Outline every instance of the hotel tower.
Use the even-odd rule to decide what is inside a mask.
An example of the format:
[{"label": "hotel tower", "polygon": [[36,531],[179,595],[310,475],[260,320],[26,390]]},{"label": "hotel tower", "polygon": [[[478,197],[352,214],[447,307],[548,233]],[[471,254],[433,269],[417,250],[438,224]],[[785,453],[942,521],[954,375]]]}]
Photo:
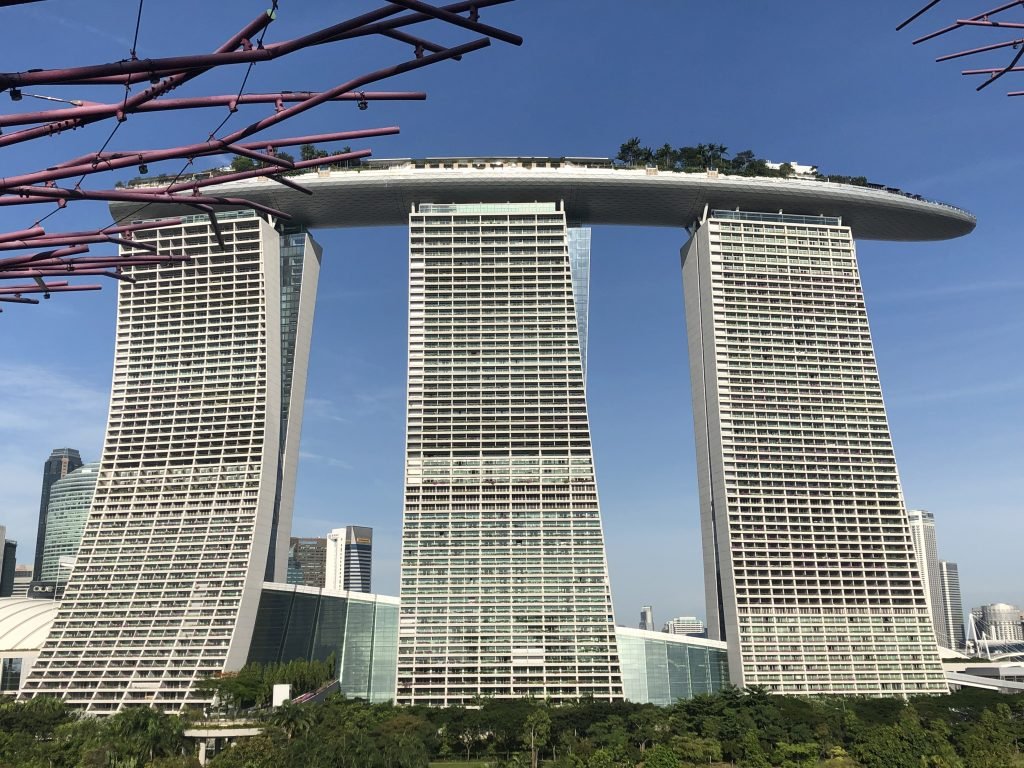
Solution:
[{"label": "hotel tower", "polygon": [[410,258],[408,404],[397,702],[409,704],[456,705],[482,697],[527,696],[560,701],[582,698],[620,699],[622,690],[586,403],[579,310],[584,310],[589,276],[589,231],[570,236],[564,211],[554,203],[519,204],[420,204],[410,214]]},{"label": "hotel tower", "polygon": [[63,601],[22,693],[29,695],[63,695],[70,705],[105,714],[136,703],[175,712],[190,702],[195,682],[245,663],[263,579],[284,582],[313,306],[319,269],[319,248],[304,232],[284,233],[250,211],[218,214],[218,234],[204,215],[145,232],[144,242],[193,257],[189,262],[133,268],[134,283],[120,282],[113,381],[107,430],[92,506]]},{"label": "hotel tower", "polygon": [[775,692],[905,696],[946,691],[926,596],[912,541],[878,377],[851,230],[834,217],[713,210],[694,225],[691,239],[681,253],[696,440],[709,636],[729,642],[730,680],[738,686],[762,685]]}]

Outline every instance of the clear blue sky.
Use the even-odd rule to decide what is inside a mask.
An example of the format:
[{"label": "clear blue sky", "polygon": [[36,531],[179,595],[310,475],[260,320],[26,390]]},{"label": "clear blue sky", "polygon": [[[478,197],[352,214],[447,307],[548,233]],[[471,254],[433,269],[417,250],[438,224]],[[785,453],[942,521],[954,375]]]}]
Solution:
[{"label": "clear blue sky", "polygon": [[[923,244],[860,243],[858,248],[876,350],[907,503],[936,513],[940,556],[959,562],[965,606],[998,600],[1024,604],[1018,559],[1024,479],[1024,361],[1019,192],[1014,180],[1024,168],[1019,141],[1024,101],[1006,98],[1002,83],[977,95],[955,65],[931,63],[937,54],[1010,37],[984,31],[916,49],[893,27],[921,1],[846,3],[791,0],[785,3],[579,0],[523,0],[484,12],[484,19],[524,35],[522,49],[499,43],[470,57],[398,78],[381,87],[428,90],[427,103],[376,103],[363,113],[350,104],[327,105],[274,132],[276,136],[398,123],[403,134],[361,143],[380,157],[481,154],[610,156],[632,135],[653,146],[714,142],[774,160],[818,164],[823,170],[862,176],[965,207],[978,215],[978,231],[959,241]],[[601,227],[594,232],[588,394],[616,612],[620,622],[635,625],[641,604],[653,604],[658,622],[678,614],[704,615],[695,471],[678,252],[686,237],[682,231]],[[376,528],[375,589],[397,594],[404,420],[406,239],[402,229],[317,232],[325,248],[303,433],[295,534],[320,535],[337,524],[366,524]],[[115,295],[113,284],[101,293],[61,296],[35,308],[8,306],[0,317],[0,521],[20,543],[20,561],[31,561],[43,461],[54,446],[76,446],[88,461],[99,457],[110,381]],[[4,32],[0,70],[82,64],[125,57],[134,31],[136,0],[52,1],[0,11]],[[138,49],[141,57],[211,50],[266,6],[267,1],[181,2],[145,4]],[[253,69],[248,90],[320,89],[407,55],[399,43],[380,40],[323,49]],[[155,147],[202,139],[223,115],[211,110],[161,122],[151,116],[132,117],[119,131],[112,148]],[[99,148],[110,127],[94,127],[23,148],[0,149],[5,176]],[[268,39],[278,40],[331,21],[340,3],[284,1]],[[110,220],[101,204],[75,204],[46,223],[52,230],[101,226]],[[920,34],[981,6],[972,0],[949,0],[914,26]],[[244,70],[236,67],[201,80],[178,95],[236,91]],[[22,228],[46,208],[0,208],[0,229]],[[40,92],[96,99],[95,92],[36,88]],[[267,113],[251,106],[228,127]],[[438,32],[445,42],[474,36]],[[168,162],[151,172],[178,170]]]}]

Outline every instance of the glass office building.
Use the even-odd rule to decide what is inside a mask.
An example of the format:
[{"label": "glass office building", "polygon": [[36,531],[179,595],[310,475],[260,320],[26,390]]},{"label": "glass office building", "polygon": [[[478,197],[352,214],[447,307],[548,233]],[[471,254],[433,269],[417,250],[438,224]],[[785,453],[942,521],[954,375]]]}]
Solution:
[{"label": "glass office building", "polygon": [[247,661],[266,664],[296,660],[326,660],[333,654],[336,660],[341,693],[352,698],[360,698],[375,703],[392,701],[394,697],[397,656],[399,611],[397,598],[356,592],[333,592],[308,587],[271,583],[264,583]]},{"label": "glass office building", "polygon": [[50,489],[47,513],[46,530],[41,572],[38,580],[60,584],[66,583],[80,544],[84,527],[91,505],[98,475],[99,462],[91,462],[80,467],[54,483]]},{"label": "glass office building", "polygon": [[725,643],[682,635],[616,626],[616,632],[625,699],[629,701],[667,706],[678,700],[716,692],[729,684],[728,659]]}]

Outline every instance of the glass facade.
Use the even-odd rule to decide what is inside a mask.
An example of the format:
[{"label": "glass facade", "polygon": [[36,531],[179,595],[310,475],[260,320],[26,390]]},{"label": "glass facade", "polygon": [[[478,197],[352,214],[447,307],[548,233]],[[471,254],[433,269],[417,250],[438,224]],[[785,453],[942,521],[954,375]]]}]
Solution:
[{"label": "glass facade", "polygon": [[23,662],[22,658],[11,658],[9,657],[0,659],[0,695],[16,695],[20,686]]},{"label": "glass facade", "polygon": [[70,574],[71,563],[77,554],[86,520],[91,506],[100,464],[95,461],[78,468],[53,484],[50,491],[47,515],[46,531],[40,581],[66,583]]},{"label": "glass facade", "polygon": [[616,631],[625,697],[628,701],[668,706],[678,700],[716,692],[729,683],[728,660],[725,644],[663,633],[620,627]]},{"label": "glass facade", "polygon": [[247,662],[276,663],[299,659],[324,661],[334,653],[341,694],[375,703],[392,701],[394,697],[398,631],[398,598],[361,593],[329,592],[313,588],[267,583],[263,587]]},{"label": "glass facade", "polygon": [[570,267],[573,289],[583,374],[586,380],[587,364],[590,270],[591,260],[591,229],[582,227],[569,227],[567,230]]}]

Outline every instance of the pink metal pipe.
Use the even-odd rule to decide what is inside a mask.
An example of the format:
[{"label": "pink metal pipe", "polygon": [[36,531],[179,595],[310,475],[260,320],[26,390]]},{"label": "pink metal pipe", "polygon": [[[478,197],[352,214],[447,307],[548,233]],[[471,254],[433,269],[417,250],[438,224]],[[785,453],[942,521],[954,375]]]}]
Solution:
[{"label": "pink metal pipe", "polygon": [[[985,17],[993,15],[1009,9],[1019,5],[1024,4],[1024,0],[1013,0],[1013,1],[971,17],[971,21],[984,19]],[[953,24],[924,36],[913,41],[914,46],[918,44],[958,29],[959,25]],[[906,25],[904,24],[897,28],[897,30]],[[912,20],[911,18],[907,23]]]},{"label": "pink metal pipe", "polygon": [[490,39],[483,38],[472,42],[457,46],[413,60],[379,70],[351,80],[316,96],[254,123],[233,133],[221,140],[226,144],[234,143],[289,118],[306,111],[328,100],[337,94],[354,90],[363,85],[416,69],[466,53],[481,49],[490,45]]},{"label": "pink metal pipe", "polygon": [[[12,177],[0,178],[0,192],[7,188],[57,180],[163,160],[195,157],[223,152],[231,142],[225,139],[216,139],[205,142],[162,150],[142,151],[128,155],[108,158],[104,157],[96,163],[87,162],[79,165],[58,167]],[[397,134],[400,130],[396,125],[383,128],[360,130],[321,135],[337,137],[331,140],[355,139],[376,136]],[[237,144],[244,149],[265,146],[287,146],[294,142],[309,143],[310,135],[291,139]]]},{"label": "pink metal pipe", "polygon": [[522,45],[524,39],[520,36],[474,20],[466,18],[440,7],[435,6],[416,0],[391,0],[391,2],[411,11],[415,11],[446,22],[502,41],[517,46]]},{"label": "pink metal pipe", "polygon": [[1006,22],[970,19],[968,20],[957,20],[955,24],[962,26],[977,26],[1020,29],[1024,28],[1024,23]]},{"label": "pink metal pipe", "polygon": [[[304,91],[263,94],[224,95],[204,97],[157,100],[141,104],[130,112],[141,112],[162,111],[262,103],[290,103],[306,100],[317,93]],[[83,103],[79,106],[36,112],[0,115],[0,128],[74,118],[98,116],[105,117],[114,115],[121,107],[121,103],[105,104]],[[347,93],[336,96],[332,101],[356,101],[364,99],[370,101],[426,100],[426,92],[375,92],[368,91],[360,93]]]},{"label": "pink metal pipe", "polygon": [[37,225],[28,229],[13,231],[5,233],[0,233],[0,243],[2,243],[14,240],[19,240],[41,236],[45,234],[45,230],[40,226]]},{"label": "pink metal pipe", "polygon": [[[99,120],[106,116],[119,115],[116,111],[103,116],[72,118],[62,117],[55,122],[0,137],[0,146],[6,146],[22,142],[45,135],[54,135],[65,130],[77,128]],[[208,68],[188,73],[174,74],[161,82],[124,101],[118,119],[124,119],[124,111],[131,111],[208,70]],[[257,17],[218,48],[216,54],[232,51],[270,23],[275,16],[268,12]]]},{"label": "pink metal pipe", "polygon": [[29,284],[20,286],[8,286],[0,287],[0,294],[11,295],[17,295],[27,293],[51,293],[62,292],[93,291],[102,289],[102,285],[46,285],[46,287],[39,287],[38,284]]},{"label": "pink metal pipe", "polygon": [[[217,185],[233,181],[276,175],[281,173],[280,168],[262,168],[216,176],[205,179],[179,182],[166,187],[163,191],[170,193],[191,189]],[[369,150],[360,150],[306,161],[299,161],[294,164],[294,169],[301,169],[320,166],[369,156],[373,153]]]},{"label": "pink metal pipe", "polygon": [[983,52],[1009,47],[1018,47],[1024,40],[1018,39],[1004,42],[967,50],[938,57],[934,60],[937,62],[942,62],[972,55]]},{"label": "pink metal pipe", "polygon": [[255,202],[233,197],[214,197],[198,195],[178,196],[154,192],[145,192],[138,190],[87,190],[32,186],[34,187],[16,187],[6,191],[32,198],[47,198],[51,200],[93,200],[194,205],[198,203],[212,205],[250,208],[288,221],[292,218],[290,214]]},{"label": "pink metal pipe", "polygon": [[13,266],[17,266],[22,264],[33,263],[37,261],[43,262],[64,257],[88,252],[89,248],[84,245],[39,252],[32,254],[4,258],[0,260],[0,270]]},{"label": "pink metal pipe", "polygon": [[[341,34],[401,12],[399,6],[391,5],[300,37],[254,49],[151,59],[127,60],[83,67],[0,74],[0,90],[16,87],[49,84],[68,84],[81,79],[169,71],[185,72],[230,64],[268,61],[320,43],[329,41]],[[502,35],[501,39],[511,43],[518,37],[485,25],[479,25]],[[477,23],[452,15],[459,19],[459,26],[475,25]],[[450,13],[437,7],[419,4],[435,12]],[[457,55],[469,51],[458,51]]]}]

